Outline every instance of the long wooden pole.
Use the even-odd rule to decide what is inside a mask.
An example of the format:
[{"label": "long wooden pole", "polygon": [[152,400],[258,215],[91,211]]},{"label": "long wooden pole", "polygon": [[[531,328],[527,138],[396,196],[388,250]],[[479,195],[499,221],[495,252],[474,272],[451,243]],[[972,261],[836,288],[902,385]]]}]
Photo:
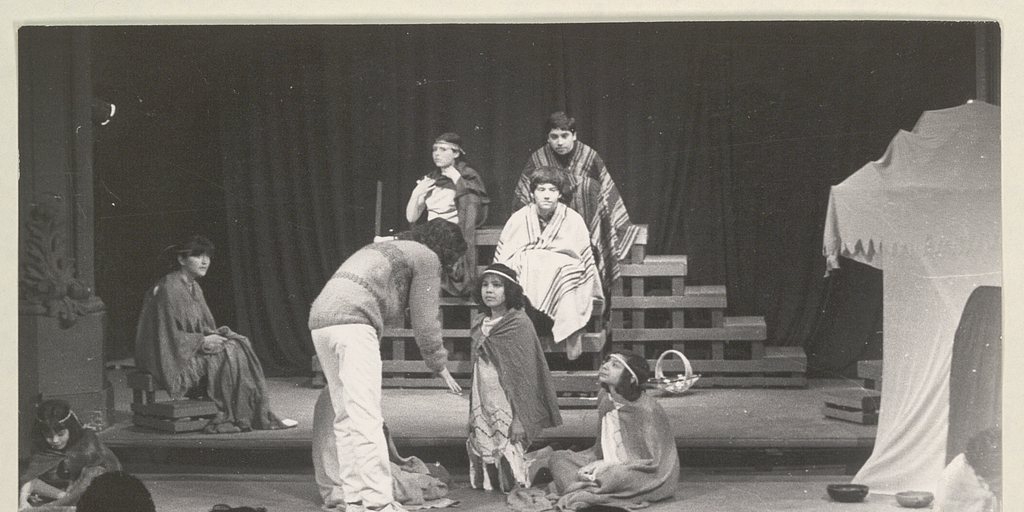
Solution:
[{"label": "long wooden pole", "polygon": [[382,182],[378,180],[376,183],[376,194],[375,217],[375,236],[381,236],[381,226],[382,204]]}]

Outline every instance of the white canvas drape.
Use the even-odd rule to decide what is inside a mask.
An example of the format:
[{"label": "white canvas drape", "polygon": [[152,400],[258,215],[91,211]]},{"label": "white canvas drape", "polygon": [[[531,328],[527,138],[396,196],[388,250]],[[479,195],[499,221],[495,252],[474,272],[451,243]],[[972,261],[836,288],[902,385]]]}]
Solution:
[{"label": "white canvas drape", "polygon": [[842,254],[884,270],[884,309],[883,390],[874,452],[853,480],[871,486],[872,492],[891,493],[912,489],[933,491],[944,464],[949,407],[949,372],[954,334],[967,298],[978,285],[1001,285],[999,108],[979,101],[951,109],[925,112],[912,132],[899,132],[881,160],[870,163],[839,185],[832,188],[823,249],[832,269]]}]

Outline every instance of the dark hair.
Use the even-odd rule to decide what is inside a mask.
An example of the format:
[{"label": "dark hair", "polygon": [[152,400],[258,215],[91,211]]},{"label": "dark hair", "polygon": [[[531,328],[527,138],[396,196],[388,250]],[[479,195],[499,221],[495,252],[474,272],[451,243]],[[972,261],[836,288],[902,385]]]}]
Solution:
[{"label": "dark hair", "polygon": [[576,133],[576,120],[562,111],[551,113],[545,124],[545,137],[552,130],[557,129]]},{"label": "dark hair", "polygon": [[970,438],[964,452],[965,457],[977,475],[987,481],[1000,476],[1002,467],[1001,460],[1001,429],[997,427],[992,427],[979,432]]},{"label": "dark hair", "polygon": [[155,512],[156,508],[149,490],[138,478],[124,471],[115,471],[102,474],[93,479],[82,495],[77,503],[77,512]]},{"label": "dark hair", "polygon": [[[528,302],[521,285],[516,282],[512,281],[501,275],[490,273],[502,281],[504,286],[505,300],[506,307],[510,309],[517,309],[522,310]],[[518,277],[515,271],[503,264],[496,263],[488,266],[482,274],[478,278],[475,286],[472,290],[472,296],[476,303],[482,307],[489,314],[491,313],[490,308],[485,305],[482,299],[482,293],[481,289],[484,277],[487,273],[487,270],[496,270],[517,279]]]},{"label": "dark hair", "polygon": [[466,154],[466,147],[461,136],[454,132],[446,132],[435,138],[434,143],[445,142],[453,144],[459,147],[459,154],[456,158],[456,161],[460,161]]},{"label": "dark hair", "polygon": [[37,421],[33,424],[33,433],[32,438],[33,446],[36,451],[53,450],[45,438],[64,430],[68,430],[69,438],[64,450],[70,447],[79,441],[84,433],[84,428],[65,400],[51,399],[42,402],[37,406],[36,417]]},{"label": "dark hair", "polygon": [[[606,362],[611,356],[611,354],[617,354],[623,357],[629,367],[636,375],[638,382],[633,382],[632,377],[628,370],[623,372],[620,378],[620,382],[615,386],[617,393],[627,400],[632,402],[640,398],[644,390],[643,386],[650,377],[651,373],[650,367],[646,359],[634,352],[626,350],[612,351],[605,359]],[[608,389],[607,385],[602,385],[603,388]]]},{"label": "dark hair", "polygon": [[547,166],[541,166],[534,170],[530,178],[530,192],[535,191],[538,186],[542,184],[553,184],[564,198],[569,194],[570,184],[565,172],[558,168]]},{"label": "dark hair", "polygon": [[416,225],[410,230],[395,235],[396,239],[416,241],[429,247],[438,257],[442,266],[447,274],[467,249],[467,245],[457,224],[439,218],[435,218],[425,223]]},{"label": "dark hair", "polygon": [[165,269],[162,275],[180,269],[181,265],[178,260],[179,256],[199,256],[205,254],[212,259],[214,254],[214,244],[208,239],[199,235],[193,235],[188,239],[172,245],[165,247],[161,254],[160,258],[164,265]]}]

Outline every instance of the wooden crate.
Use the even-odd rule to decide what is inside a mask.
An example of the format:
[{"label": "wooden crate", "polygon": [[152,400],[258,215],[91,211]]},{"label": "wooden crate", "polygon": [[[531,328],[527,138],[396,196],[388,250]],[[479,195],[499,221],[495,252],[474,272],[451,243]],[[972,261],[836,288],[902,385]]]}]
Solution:
[{"label": "wooden crate", "polygon": [[174,433],[202,430],[219,411],[212,401],[189,400],[174,400],[156,401],[155,393],[162,390],[150,373],[134,371],[127,374],[127,386],[133,390],[133,401],[129,406],[133,414],[132,419],[133,425]]},{"label": "wooden crate", "polygon": [[867,425],[877,424],[880,405],[880,393],[873,390],[857,389],[828,390],[825,394],[825,402],[822,409],[824,416],[831,418]]}]

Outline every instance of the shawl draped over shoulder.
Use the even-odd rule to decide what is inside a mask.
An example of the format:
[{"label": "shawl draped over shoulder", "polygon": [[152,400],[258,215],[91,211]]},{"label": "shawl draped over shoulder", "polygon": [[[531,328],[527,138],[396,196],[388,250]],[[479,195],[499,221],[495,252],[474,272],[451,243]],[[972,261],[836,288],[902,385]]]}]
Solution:
[{"label": "shawl draped over shoulder", "polygon": [[472,351],[474,367],[481,351],[498,370],[500,385],[513,409],[513,413],[524,427],[528,440],[536,439],[542,429],[562,425],[562,419],[558,408],[555,389],[547,362],[532,323],[523,310],[511,309],[492,328],[489,335],[484,336],[481,330],[481,324],[486,315],[478,314],[472,322],[471,334],[473,341]]},{"label": "shawl draped over shoulder", "polygon": [[[66,491],[68,495],[48,505],[55,506],[73,505],[94,477],[106,472],[121,470],[121,465],[112,451],[101,443],[93,430],[85,428],[82,436],[72,445],[64,450],[45,449],[33,453],[26,469],[19,479],[19,487],[30,481],[41,477],[47,483]],[[53,485],[60,482],[47,481],[46,475],[55,470],[67,479],[67,485]]]},{"label": "shawl draped over shoulder", "polygon": [[458,214],[458,223],[468,248],[464,255],[455,264],[450,274],[446,273],[442,276],[442,287],[453,296],[469,296],[477,275],[476,230],[487,221],[490,200],[483,181],[477,172],[463,162],[458,162],[455,166],[462,177],[455,184],[437,168],[426,176],[435,180],[435,187],[455,189],[455,204]]},{"label": "shawl draped over shoulder", "polygon": [[596,263],[604,289],[608,290],[611,284],[620,274],[619,261],[625,258],[639,233],[639,228],[632,223],[619,192],[600,155],[591,147],[577,140],[568,165],[562,165],[551,148],[546,144],[532,154],[525,166],[517,186],[513,208],[532,203],[530,180],[535,170],[541,167],[551,167],[563,169],[568,175],[573,196],[568,205],[583,217],[589,230],[591,241],[597,252]]},{"label": "shawl draped over shoulder", "polygon": [[[136,363],[142,369],[150,373],[158,383],[174,396],[179,396],[199,384],[202,377],[208,377],[207,397],[215,402],[220,412],[213,424],[231,423],[244,430],[281,428],[281,421],[270,410],[265,378],[261,364],[248,339],[225,326],[217,326],[207,305],[201,288],[196,281],[190,287],[179,272],[171,272],[159,281],[146,295],[137,328],[135,348]],[[207,334],[218,334],[226,338],[220,351],[208,354],[202,351],[203,340]]]},{"label": "shawl draped over shoulder", "polygon": [[563,341],[573,333],[585,327],[592,313],[594,299],[604,299],[585,222],[579,214],[562,203],[558,203],[551,219],[543,230],[540,225],[537,206],[531,203],[513,214],[503,228],[494,255],[494,262],[506,264],[518,273],[525,294],[537,309],[553,319],[552,334],[556,343]]},{"label": "shawl draped over shoulder", "polygon": [[551,455],[550,469],[557,482],[561,482],[564,490],[557,503],[558,509],[575,510],[592,505],[610,505],[631,509],[641,507],[648,503],[671,498],[674,494],[678,483],[680,468],[676,444],[667,416],[656,400],[645,393],[635,402],[627,402],[618,409],[623,443],[629,456],[629,462],[609,466],[598,471],[596,481],[586,481],[576,477],[576,471],[587,464],[604,458],[602,453],[601,424],[606,414],[614,410],[614,405],[606,390],[599,395],[597,437],[594,447],[581,452],[557,451]]}]

